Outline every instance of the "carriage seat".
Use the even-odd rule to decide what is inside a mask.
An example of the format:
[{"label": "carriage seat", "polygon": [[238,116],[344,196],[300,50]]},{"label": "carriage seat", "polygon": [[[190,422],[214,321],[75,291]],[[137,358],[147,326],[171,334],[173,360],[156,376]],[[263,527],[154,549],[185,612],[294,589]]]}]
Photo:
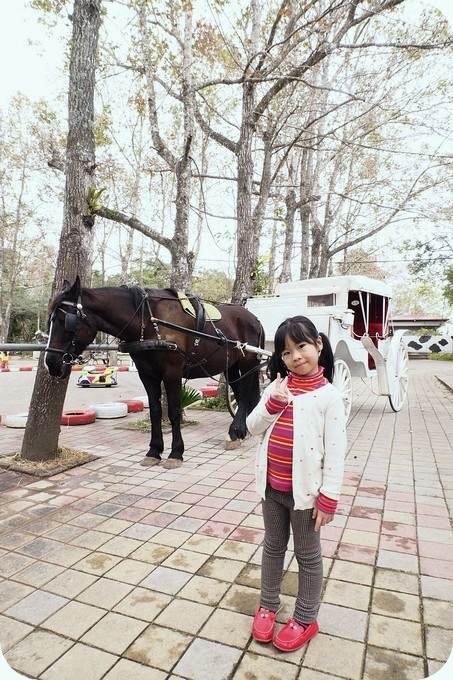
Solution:
[{"label": "carriage seat", "polygon": [[[369,337],[377,349],[378,347],[378,341],[386,338],[381,334],[382,330],[382,323],[377,323],[369,322],[368,333]],[[365,332],[365,327],[363,323],[354,325],[354,331],[355,337],[360,338],[364,336]],[[371,354],[368,354],[368,367],[371,371],[376,368],[375,362]]]},{"label": "carriage seat", "polygon": [[[378,340],[386,339],[384,338],[387,337],[382,335],[382,323],[376,323],[370,322],[368,329],[368,334],[376,345],[377,341]],[[365,333],[365,327],[363,323],[355,323],[353,327],[354,337],[361,338]]]}]

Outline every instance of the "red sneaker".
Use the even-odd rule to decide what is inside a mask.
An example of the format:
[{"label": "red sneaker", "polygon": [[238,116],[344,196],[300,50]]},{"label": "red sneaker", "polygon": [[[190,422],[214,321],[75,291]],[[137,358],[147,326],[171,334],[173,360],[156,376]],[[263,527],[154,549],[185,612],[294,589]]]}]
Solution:
[{"label": "red sneaker", "polygon": [[295,651],[299,649],[315,636],[319,632],[319,627],[317,621],[307,624],[302,624],[292,619],[290,619],[274,638],[273,643],[275,647],[282,651]]},{"label": "red sneaker", "polygon": [[252,637],[256,640],[262,642],[270,642],[273,638],[275,623],[276,613],[263,608],[257,609],[254,619],[252,629]]}]

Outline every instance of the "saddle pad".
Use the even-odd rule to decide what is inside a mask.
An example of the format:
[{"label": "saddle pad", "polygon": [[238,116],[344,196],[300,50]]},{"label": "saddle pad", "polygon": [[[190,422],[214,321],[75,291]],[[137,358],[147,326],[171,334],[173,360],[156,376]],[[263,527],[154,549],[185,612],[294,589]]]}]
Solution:
[{"label": "saddle pad", "polygon": [[[194,318],[196,318],[196,313],[195,309],[185,293],[177,290],[178,297],[184,311],[190,315]],[[200,299],[200,302],[205,310],[206,318],[210,320],[217,321],[222,318],[220,311],[213,305],[209,303],[203,302]]]}]

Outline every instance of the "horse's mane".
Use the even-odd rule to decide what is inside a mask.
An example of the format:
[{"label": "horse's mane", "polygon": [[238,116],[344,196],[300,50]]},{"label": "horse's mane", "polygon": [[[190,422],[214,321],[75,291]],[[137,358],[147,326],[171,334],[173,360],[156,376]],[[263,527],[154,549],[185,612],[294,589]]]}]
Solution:
[{"label": "horse's mane", "polygon": [[159,289],[145,288],[141,288],[138,286],[130,286],[124,285],[120,287],[127,289],[130,293],[135,306],[138,307],[142,301],[143,297],[143,291],[147,292],[151,298],[160,299],[173,299],[177,298],[177,293],[175,289],[171,288]]},{"label": "horse's mane", "polygon": [[[124,284],[120,286],[108,286],[103,288],[113,290],[122,289],[130,293],[135,308],[139,307],[143,298],[143,290],[149,294],[151,299],[153,298],[157,300],[178,298],[178,293],[176,289],[172,288],[154,289],[156,288],[144,288],[134,285],[130,286]],[[49,304],[49,315],[66,299],[68,290],[57,293]],[[84,296],[91,300],[95,299],[97,289],[87,288],[83,287],[82,291]],[[208,302],[214,305],[222,304],[225,305],[231,305],[231,303],[221,303],[208,299],[203,298],[203,302]],[[199,297],[191,293],[187,293],[189,299],[193,297]]]},{"label": "horse's mane", "polygon": [[67,293],[67,291],[62,291],[55,295],[53,299],[50,300],[48,308],[49,314],[51,314],[60,304],[65,297]]}]

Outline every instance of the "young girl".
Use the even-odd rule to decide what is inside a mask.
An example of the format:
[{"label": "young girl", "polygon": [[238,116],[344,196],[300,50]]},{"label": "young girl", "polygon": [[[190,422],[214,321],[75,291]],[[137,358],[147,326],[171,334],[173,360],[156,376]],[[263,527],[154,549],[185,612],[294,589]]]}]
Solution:
[{"label": "young girl", "polygon": [[[346,420],[342,397],[333,384],[333,354],[328,338],[317,331],[313,323],[305,316],[295,316],[284,321],[277,329],[274,342],[275,349],[269,364],[271,383],[265,390],[259,403],[247,418],[247,427],[252,435],[261,435],[256,462],[256,490],[261,495],[265,534],[263,547],[260,607],[254,617],[252,632],[254,639],[263,642],[271,642],[282,651],[296,651],[315,636],[319,629],[316,619],[319,607],[323,575],[319,528],[333,520],[341,490],[346,448]],[[299,583],[293,618],[274,635],[275,619],[280,603],[280,589],[285,555],[291,528],[293,533],[295,555],[298,563]]]}]

